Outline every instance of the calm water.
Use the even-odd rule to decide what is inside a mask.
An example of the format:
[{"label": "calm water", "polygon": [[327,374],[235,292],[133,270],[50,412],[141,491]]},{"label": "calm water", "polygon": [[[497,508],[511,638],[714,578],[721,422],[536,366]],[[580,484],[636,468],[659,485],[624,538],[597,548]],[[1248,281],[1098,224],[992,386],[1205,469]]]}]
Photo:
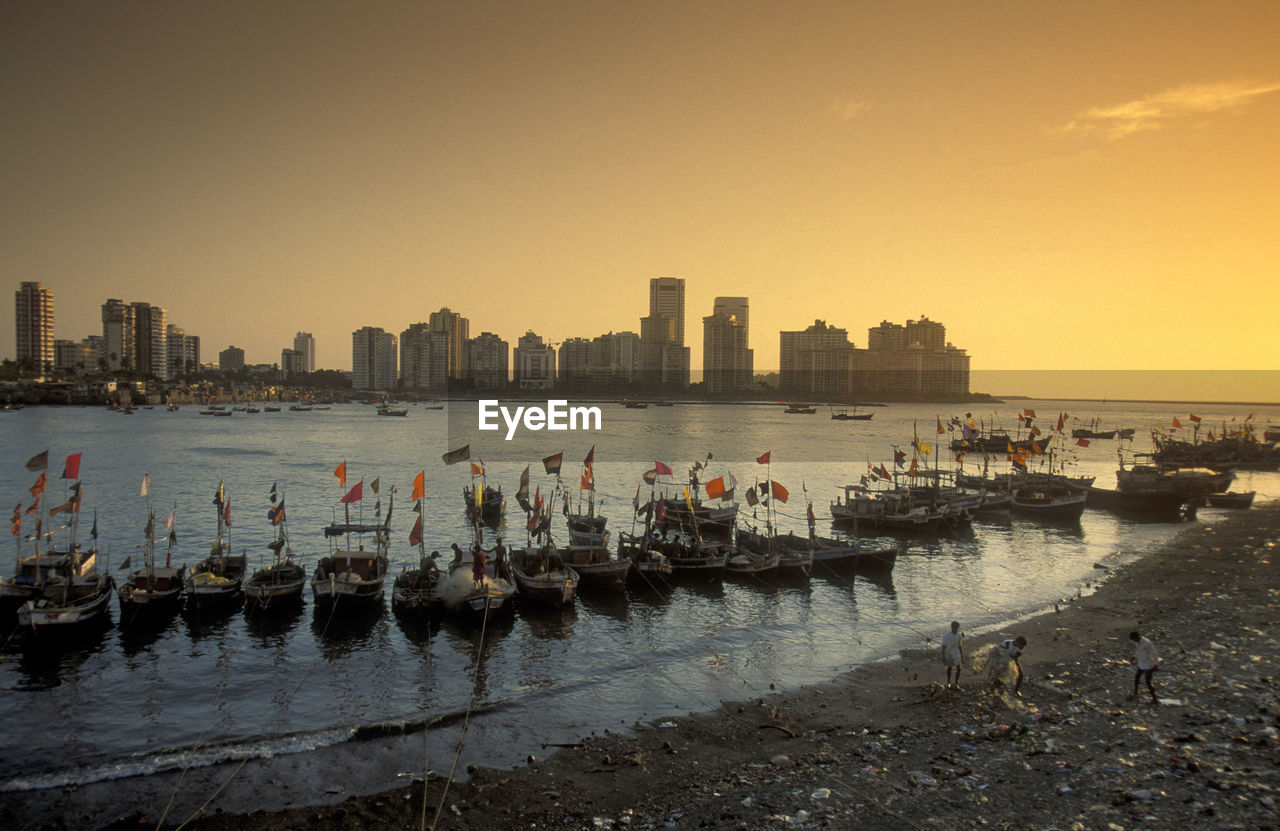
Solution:
[{"label": "calm water", "polygon": [[[375,736],[383,753],[368,752],[347,792],[393,786],[397,774],[448,767],[476,679],[475,707],[461,763],[515,764],[543,743],[710,707],[719,702],[822,681],[856,665],[924,645],[954,617],[971,633],[1072,594],[1097,577],[1096,562],[1116,562],[1173,534],[1176,525],[1138,525],[1089,509],[1078,527],[1060,528],[1022,520],[977,524],[964,536],[907,540],[890,582],[819,573],[807,585],[679,587],[668,593],[635,592],[622,599],[583,597],[567,612],[521,614],[486,628],[405,626],[389,612],[341,624],[314,614],[310,601],[293,617],[258,623],[237,612],[203,622],[176,616],[168,625],[123,627],[113,601],[111,625],[56,653],[29,648],[21,632],[7,633],[0,659],[0,706],[9,717],[0,762],[0,794],[272,757],[286,761],[309,749],[335,753]],[[204,554],[215,531],[212,497],[222,479],[232,504],[231,546],[259,558],[273,533],[265,515],[273,482],[285,496],[293,549],[309,571],[326,548],[321,528],[331,520],[341,490],[332,470],[345,459],[351,483],[380,479],[384,511],[392,484],[399,489],[393,517],[392,572],[417,560],[406,542],[413,516],[407,497],[416,472],[426,470],[425,534],[428,551],[468,539],[459,492],[469,481],[467,465],[443,466],[440,453],[467,440],[511,498],[524,465],[533,464],[533,484],[552,487],[538,460],[563,449],[565,480],[576,485],[582,459],[594,444],[599,505],[614,532],[631,530],[631,502],[641,475],[657,459],[682,472],[712,452],[711,475],[731,472],[744,484],[764,474],[755,457],[771,450],[771,476],[792,491],[778,524],[804,534],[804,494],[813,499],[821,533],[832,533],[826,504],[873,463],[892,467],[893,444],[909,450],[913,431],[932,444],[937,423],[964,409],[927,405],[878,408],[871,423],[782,414],[782,406],[680,406],[634,410],[603,403],[604,429],[598,433],[525,434],[513,442],[473,431],[475,404],[458,402],[447,412],[411,407],[409,418],[380,418],[366,405],[336,405],[328,411],[201,417],[194,406],[177,413],[143,409],[130,416],[97,409],[33,407],[0,416],[0,493],[26,505],[32,479],[22,465],[31,455],[50,449],[49,504],[60,502],[62,459],[83,452],[83,540],[96,509],[102,547],[116,574],[124,557],[137,554],[147,513],[138,485],[149,472],[156,513],[161,519],[177,504],[178,562],[192,564]],[[973,413],[1014,428],[1014,413],[1033,406],[1046,430],[1060,411],[1142,429],[1189,415],[1166,406],[1033,401]],[[1117,443],[1097,441],[1069,453],[1070,472],[1095,473],[1101,485],[1114,485]],[[1260,500],[1280,496],[1280,476],[1243,473],[1233,489],[1260,491]],[[1197,411],[1207,425],[1244,417],[1255,409],[1218,406]],[[514,523],[507,538],[523,540],[522,524]],[[409,726],[409,738],[382,735]],[[411,727],[436,720],[425,734]]]}]

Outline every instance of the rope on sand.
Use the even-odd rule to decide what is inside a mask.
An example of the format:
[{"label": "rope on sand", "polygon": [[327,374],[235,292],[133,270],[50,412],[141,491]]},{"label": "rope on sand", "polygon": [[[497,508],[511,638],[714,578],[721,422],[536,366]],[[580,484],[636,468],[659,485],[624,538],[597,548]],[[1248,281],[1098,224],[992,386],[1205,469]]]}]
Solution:
[{"label": "rope on sand", "polygon": [[[466,736],[479,682],[479,674],[484,658],[483,645],[490,613],[490,606],[487,600],[483,617],[471,692],[466,710],[458,743],[448,776],[444,785],[437,809],[429,828],[436,829],[446,800],[448,790],[454,780],[459,759],[464,746]],[[420,828],[426,829],[426,780],[424,776],[424,794]]]}]

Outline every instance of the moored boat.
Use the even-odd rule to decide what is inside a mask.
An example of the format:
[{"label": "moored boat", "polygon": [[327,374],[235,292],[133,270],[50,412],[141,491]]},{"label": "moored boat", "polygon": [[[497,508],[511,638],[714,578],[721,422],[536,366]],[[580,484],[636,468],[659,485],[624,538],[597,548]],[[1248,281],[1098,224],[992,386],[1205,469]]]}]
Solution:
[{"label": "moored boat", "polygon": [[[340,522],[335,519],[323,532],[330,545],[329,554],[320,559],[310,581],[314,600],[318,610],[334,614],[379,608],[384,603],[384,585],[388,569],[389,527],[393,505],[389,507],[384,521],[380,515],[380,506],[375,508],[375,522],[351,521],[350,506],[363,500],[363,479],[345,494],[340,501],[344,508],[344,519]],[[346,462],[338,467],[340,484],[346,486]],[[366,550],[364,543],[365,535],[372,535],[373,547]]]},{"label": "moored boat", "polygon": [[273,553],[274,563],[264,568],[257,569],[243,584],[247,610],[251,612],[266,612],[277,609],[294,607],[302,602],[306,579],[305,569],[293,560],[287,532],[287,523],[284,497],[280,495],[277,503],[277,488],[274,484],[271,493],[272,506],[267,515],[275,528],[276,537],[267,547]]},{"label": "moored boat", "polygon": [[220,609],[243,601],[242,584],[248,570],[247,554],[231,555],[227,532],[230,526],[230,503],[226,497],[224,485],[220,480],[214,499],[214,504],[217,510],[217,536],[211,546],[209,555],[194,566],[186,578],[184,586],[186,595],[185,603],[187,611],[199,611],[207,609]]},{"label": "moored boat", "polygon": [[578,573],[566,564],[558,551],[548,542],[540,546],[512,551],[510,558],[510,571],[516,583],[521,605],[526,602],[560,608],[571,605],[574,599],[579,579]]}]

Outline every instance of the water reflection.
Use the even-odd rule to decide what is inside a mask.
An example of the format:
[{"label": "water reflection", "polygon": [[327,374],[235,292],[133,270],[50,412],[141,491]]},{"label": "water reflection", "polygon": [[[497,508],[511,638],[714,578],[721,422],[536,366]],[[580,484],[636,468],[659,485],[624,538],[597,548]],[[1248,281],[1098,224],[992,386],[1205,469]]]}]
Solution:
[{"label": "water reflection", "polygon": [[265,647],[273,647],[285,644],[304,616],[304,607],[302,603],[274,605],[269,611],[251,611],[246,606],[245,615],[246,632]]},{"label": "water reflection", "polygon": [[312,616],[311,629],[321,647],[321,654],[328,662],[338,661],[358,649],[372,645],[371,636],[385,611],[381,603],[366,609],[351,608],[340,614],[332,613],[330,609],[316,611]]},{"label": "water reflection", "polygon": [[103,617],[83,625],[72,632],[35,635],[19,629],[12,643],[22,651],[17,666],[19,677],[14,689],[22,690],[38,690],[54,688],[75,675],[90,658],[104,650],[107,643],[106,633],[113,627],[110,618]]},{"label": "water reflection", "polygon": [[520,607],[520,615],[532,636],[538,639],[564,639],[570,636],[577,617],[577,610],[575,605],[558,608],[525,605]]}]

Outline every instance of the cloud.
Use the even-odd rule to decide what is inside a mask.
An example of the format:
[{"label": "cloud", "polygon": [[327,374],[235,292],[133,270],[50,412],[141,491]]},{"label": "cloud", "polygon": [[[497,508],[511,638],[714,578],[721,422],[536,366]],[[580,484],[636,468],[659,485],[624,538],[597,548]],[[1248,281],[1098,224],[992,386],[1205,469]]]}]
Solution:
[{"label": "cloud", "polygon": [[1118,105],[1107,107],[1093,107],[1082,111],[1058,131],[1064,135],[1100,135],[1109,140],[1118,140],[1139,131],[1161,129],[1173,121],[1192,116],[1239,108],[1261,96],[1280,90],[1280,82],[1244,82],[1238,81],[1207,84],[1192,84],[1171,89]]},{"label": "cloud", "polygon": [[829,110],[830,114],[840,121],[850,121],[870,108],[870,102],[846,98],[839,98],[831,102]]}]

